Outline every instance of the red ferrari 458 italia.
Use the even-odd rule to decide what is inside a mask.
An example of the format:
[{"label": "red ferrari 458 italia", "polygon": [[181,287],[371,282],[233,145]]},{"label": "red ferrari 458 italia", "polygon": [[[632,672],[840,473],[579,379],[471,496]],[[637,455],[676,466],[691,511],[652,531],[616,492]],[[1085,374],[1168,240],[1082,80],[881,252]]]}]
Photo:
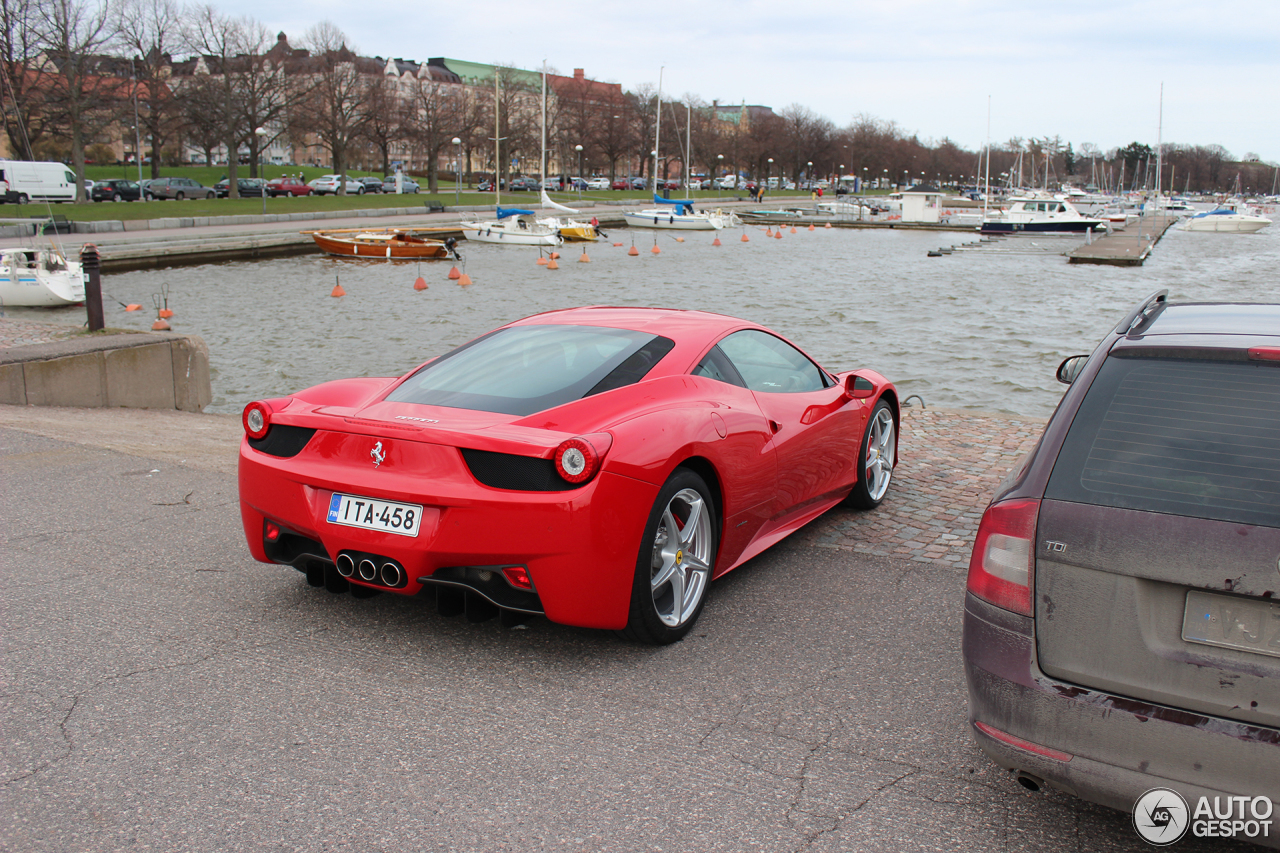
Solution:
[{"label": "red ferrari 458 italia", "polygon": [[558,623],[617,630],[637,642],[670,643],[686,635],[702,610],[711,582],[841,502],[870,510],[886,496],[897,457],[898,395],[893,385],[873,370],[829,374],[790,342],[759,325],[712,313],[646,308],[589,307],[538,314],[492,331],[397,378],[362,378],[328,382],[283,398],[252,402],[244,409],[239,479],[242,518],[251,553],[259,561],[294,566],[315,586],[367,596],[381,590],[410,595],[431,589],[442,612],[517,622],[539,613]]}]

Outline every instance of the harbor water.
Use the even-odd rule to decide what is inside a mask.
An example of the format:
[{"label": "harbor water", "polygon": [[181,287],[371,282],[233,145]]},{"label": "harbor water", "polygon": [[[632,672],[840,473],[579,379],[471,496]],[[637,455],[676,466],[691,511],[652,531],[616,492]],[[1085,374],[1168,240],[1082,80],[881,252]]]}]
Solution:
[{"label": "harbor water", "polygon": [[[340,259],[317,255],[104,275],[108,327],[146,330],[154,320],[153,301],[166,293],[174,331],[202,336],[210,348],[214,412],[237,412],[252,399],[278,396],[327,380],[352,376],[393,376],[508,321],[543,311],[582,305],[656,306],[719,312],[765,324],[797,343],[833,372],[860,366],[877,369],[930,406],[1048,416],[1062,395],[1053,373],[1063,357],[1088,352],[1136,301],[1163,287],[1177,300],[1275,301],[1279,298],[1280,226],[1251,235],[1168,232],[1143,267],[1069,265],[1062,253],[1080,244],[1081,237],[1018,237],[980,243],[976,233],[786,228],[780,240],[750,226],[721,232],[682,235],[618,229],[608,241],[586,245],[590,263],[581,263],[582,244],[565,245],[555,271],[536,264],[538,249],[462,243],[466,272],[474,281],[466,288],[446,279],[452,261],[423,263]],[[83,321],[83,308],[48,311],[7,309],[7,316],[75,324]],[[141,303],[145,310],[126,314],[121,303]],[[949,255],[928,258],[928,251],[955,246]],[[420,274],[429,285],[425,291],[412,287]],[[330,296],[337,282],[347,295]]]}]

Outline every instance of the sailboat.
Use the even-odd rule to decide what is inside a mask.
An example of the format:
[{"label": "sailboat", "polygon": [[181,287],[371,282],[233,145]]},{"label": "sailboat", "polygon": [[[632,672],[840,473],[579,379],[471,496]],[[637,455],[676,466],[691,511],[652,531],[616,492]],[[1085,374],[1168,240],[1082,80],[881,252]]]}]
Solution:
[{"label": "sailboat", "polygon": [[69,260],[60,249],[51,246],[47,248],[38,247],[8,248],[0,250],[0,306],[54,307],[78,304],[85,302],[84,281],[80,263],[74,260]]},{"label": "sailboat", "polygon": [[[548,227],[556,229],[565,242],[596,242],[599,236],[597,227],[592,223],[585,223],[553,214],[539,218],[538,222]],[[547,171],[547,82],[546,65],[544,60],[542,75],[542,157],[541,164],[543,180],[545,184]],[[540,190],[542,209],[560,211],[571,215],[580,211],[552,201],[543,186]]]},{"label": "sailboat", "polygon": [[696,211],[691,199],[678,200],[664,199],[657,194],[658,183],[657,170],[660,162],[659,151],[661,120],[661,110],[662,76],[660,72],[656,112],[654,158],[654,190],[653,197],[656,207],[624,212],[624,219],[630,227],[664,230],[719,230],[727,227],[741,225],[741,220],[732,212],[717,209],[713,212]]},{"label": "sailboat", "polygon": [[490,243],[558,247],[564,243],[559,228],[538,219],[533,211],[516,208],[502,208],[500,196],[501,180],[499,176],[501,160],[499,155],[501,138],[499,117],[500,101],[500,78],[495,68],[495,137],[495,172],[494,181],[495,203],[495,219],[470,219],[460,222],[460,228],[469,240]]}]

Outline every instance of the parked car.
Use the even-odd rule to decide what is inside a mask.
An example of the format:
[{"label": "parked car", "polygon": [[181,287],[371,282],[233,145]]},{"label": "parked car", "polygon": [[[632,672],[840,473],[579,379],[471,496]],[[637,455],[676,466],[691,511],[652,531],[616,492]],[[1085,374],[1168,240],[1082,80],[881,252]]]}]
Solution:
[{"label": "parked car", "polygon": [[[322,176],[312,180],[308,184],[316,195],[337,194],[340,186],[344,186],[341,175],[330,174]],[[353,178],[348,177],[345,182],[345,192],[349,195],[361,195],[365,193],[365,185]]]},{"label": "parked car", "polygon": [[142,199],[142,188],[135,182],[122,179],[109,179],[96,182],[90,191],[89,197],[93,201],[133,201]]},{"label": "parked car", "polygon": [[520,176],[511,179],[509,189],[512,191],[537,191],[540,187],[539,182],[532,178]]},{"label": "parked car", "polygon": [[610,189],[610,182],[608,178],[600,177],[596,177],[587,181],[586,188],[590,190],[606,190]]},{"label": "parked car", "polygon": [[216,194],[213,188],[204,186],[193,179],[181,177],[162,177],[149,182],[143,194],[149,198],[182,200],[192,198],[213,199]]},{"label": "parked car", "polygon": [[636,176],[630,179],[631,189],[636,190],[643,190],[647,188],[649,184],[646,178]]},{"label": "parked car", "polygon": [[1127,813],[1150,788],[1170,788],[1186,800],[1175,829],[1183,833],[1201,796],[1280,799],[1280,617],[1277,557],[1280,553],[1280,304],[1171,303],[1161,290],[1133,308],[1090,354],[1065,359],[1057,378],[1070,385],[1035,448],[998,489],[978,528],[967,580],[963,645],[973,737],[988,756],[1033,791],[1046,785]]},{"label": "parked car", "polygon": [[307,575],[307,583],[332,590],[437,595],[440,604],[477,618],[542,614],[557,623],[622,631],[632,641],[669,644],[689,632],[703,608],[711,581],[838,503],[870,510],[881,503],[889,488],[897,452],[898,397],[894,386],[873,370],[827,373],[797,347],[762,326],[717,314],[649,308],[579,308],[539,314],[497,329],[396,378],[346,378],[281,398],[252,402],[242,412],[246,436],[240,447],[239,498],[249,549],[259,561],[293,566]]},{"label": "parked car", "polygon": [[[238,197],[260,197],[268,193],[266,181],[256,178],[237,178]],[[225,178],[215,184],[213,188],[218,198],[229,198],[229,180]]]},{"label": "parked car", "polygon": [[718,179],[717,182],[718,187],[722,189],[735,189],[738,183],[738,179],[736,175],[725,175]]},{"label": "parked car", "polygon": [[[478,191],[486,192],[493,191],[494,188],[493,179],[482,179],[477,186]],[[501,189],[507,189],[506,182],[505,180],[501,182]]]},{"label": "parked car", "polygon": [[313,193],[313,188],[307,184],[292,176],[284,176],[267,181],[267,191],[271,197],[286,196],[305,196]]},{"label": "parked car", "polygon": [[[407,175],[401,175],[401,190],[403,194],[415,193],[419,193],[420,187],[418,183],[412,178]],[[390,175],[383,178],[383,191],[389,193],[396,193],[396,176]]]},{"label": "parked car", "polygon": [[610,185],[610,189],[615,190],[628,190],[631,186],[631,180],[627,178],[615,179]]},{"label": "parked car", "polygon": [[366,193],[383,193],[385,190],[383,182],[379,178],[370,176],[357,178],[358,182],[364,185]]},{"label": "parked car", "polygon": [[[537,186],[530,188],[535,189],[541,188],[549,191],[562,191],[564,187],[564,183],[561,177],[557,176],[549,176],[542,181]],[[512,181],[512,190],[525,188],[518,185],[525,179],[517,178]]]}]

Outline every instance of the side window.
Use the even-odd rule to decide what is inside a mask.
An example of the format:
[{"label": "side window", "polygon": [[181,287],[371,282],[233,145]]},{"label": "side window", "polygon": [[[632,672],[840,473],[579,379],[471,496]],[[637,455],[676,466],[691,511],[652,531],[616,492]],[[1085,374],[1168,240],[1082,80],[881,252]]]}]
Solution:
[{"label": "side window", "polygon": [[719,346],[715,346],[692,372],[693,375],[706,377],[741,387],[746,387],[745,382]]},{"label": "side window", "polygon": [[824,373],[800,351],[773,335],[757,330],[744,330],[730,335],[720,342],[719,347],[739,373],[749,390],[776,393],[790,393],[816,391],[831,385]]}]

